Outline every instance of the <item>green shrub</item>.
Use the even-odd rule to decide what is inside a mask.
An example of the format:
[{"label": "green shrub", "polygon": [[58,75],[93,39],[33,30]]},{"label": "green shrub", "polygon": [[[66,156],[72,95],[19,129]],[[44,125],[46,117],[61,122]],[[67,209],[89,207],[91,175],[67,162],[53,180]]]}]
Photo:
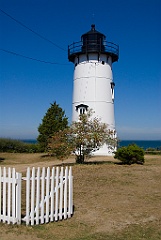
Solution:
[{"label": "green shrub", "polygon": [[145,150],[145,154],[156,155],[161,155],[161,147],[156,147],[158,148],[148,148]]},{"label": "green shrub", "polygon": [[0,138],[0,152],[7,152],[24,153],[33,153],[40,152],[39,147],[39,145],[37,144],[31,144],[22,142],[22,141],[10,139],[4,138]]},{"label": "green shrub", "polygon": [[148,150],[148,152],[146,149],[145,154],[154,155],[161,155],[161,151],[158,150],[154,151],[153,150],[151,151]]},{"label": "green shrub", "polygon": [[119,160],[124,164],[129,164],[129,165],[137,163],[135,164],[144,164],[144,150],[135,144],[131,144],[133,145],[128,145],[127,147],[123,147],[119,148],[118,149],[115,154],[114,158]]}]

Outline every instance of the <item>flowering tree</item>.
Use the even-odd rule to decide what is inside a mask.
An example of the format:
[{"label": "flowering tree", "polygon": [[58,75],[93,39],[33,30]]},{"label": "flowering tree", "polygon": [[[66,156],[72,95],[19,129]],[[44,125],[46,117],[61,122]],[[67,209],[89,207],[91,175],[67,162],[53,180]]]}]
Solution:
[{"label": "flowering tree", "polygon": [[74,122],[71,126],[71,128],[72,134],[74,138],[75,148],[76,161],[79,163],[83,163],[84,162],[84,158],[87,157],[93,152],[99,149],[102,145],[107,144],[113,146],[116,140],[112,138],[113,134],[112,135],[113,132],[109,130],[107,124],[103,123],[102,123],[100,119],[95,117],[93,119],[92,116],[93,112],[90,110],[87,114],[83,114],[79,116],[79,118],[78,122]]},{"label": "flowering tree", "polygon": [[51,138],[49,146],[51,152],[58,158],[63,154],[65,158],[66,157],[71,153],[71,149],[76,156],[76,162],[79,163],[83,163],[85,159],[85,157],[87,157],[93,152],[99,149],[102,145],[107,144],[111,146],[114,146],[116,142],[116,137],[114,140],[113,135],[113,131],[109,131],[107,124],[101,122],[100,119],[96,118],[97,117],[92,118],[92,112],[91,110],[86,113],[87,114],[82,114],[79,116],[79,120],[77,122],[73,122],[69,128],[64,130],[60,132],[60,134],[55,135]]}]

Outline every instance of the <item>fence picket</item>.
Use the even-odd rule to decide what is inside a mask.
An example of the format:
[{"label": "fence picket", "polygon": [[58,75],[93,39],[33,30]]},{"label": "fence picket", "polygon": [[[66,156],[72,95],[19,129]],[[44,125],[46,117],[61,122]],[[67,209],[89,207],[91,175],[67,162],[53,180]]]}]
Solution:
[{"label": "fence picket", "polygon": [[70,166],[69,173],[69,198],[68,205],[69,203],[68,208],[68,216],[70,219],[72,212],[73,214],[72,208],[73,210],[73,199],[72,201],[73,197],[72,194],[73,190],[72,175],[72,169]]},{"label": "fence picket", "polygon": [[41,183],[41,223],[44,223],[44,197],[45,183],[45,169],[43,166],[42,170]]},{"label": "fence picket", "polygon": [[58,204],[59,190],[58,186],[59,182],[59,167],[57,167],[56,170],[56,178],[55,193],[55,221],[59,220],[58,219]]},{"label": "fence picket", "polygon": [[1,205],[2,204],[1,201],[1,197],[2,183],[2,170],[0,166],[0,221],[2,218],[2,213],[1,215],[2,210]]},{"label": "fence picket", "polygon": [[50,180],[50,169],[48,166],[47,170],[46,181],[46,223],[49,222],[49,194]]},{"label": "fence picket", "polygon": [[68,218],[67,217],[67,194],[68,180],[68,167],[66,167],[65,172],[65,177],[64,192],[64,219]]},{"label": "fence picket", "polygon": [[30,169],[28,166],[27,170],[26,179],[26,225],[30,224],[29,223],[29,219],[30,215],[29,217],[30,211]]},{"label": "fence picket", "polygon": [[[15,220],[16,216],[16,208],[15,210],[16,202],[16,195],[15,186],[16,185],[12,184],[12,210],[13,224],[17,223],[16,222],[16,218]],[[15,179],[16,177],[16,172],[14,167],[12,170],[12,179]]]},{"label": "fence picket", "polygon": [[[6,211],[6,169],[4,166],[3,173],[4,178],[3,183],[3,213],[7,212]],[[3,218],[3,222],[5,222],[5,218]]]},{"label": "fence picket", "polygon": [[40,167],[38,167],[37,171],[37,175],[36,179],[37,177],[37,181],[36,196],[36,224],[39,224],[39,208],[40,194]]},{"label": "fence picket", "polygon": [[70,167],[70,174],[71,180],[71,184],[69,188],[69,189],[71,196],[70,207],[71,205],[70,209],[71,207],[71,216],[73,213],[73,178],[72,171],[72,167]]},{"label": "fence picket", "polygon": [[8,168],[8,176],[9,180],[8,185],[8,206],[7,210],[8,222],[7,220],[8,224],[10,224],[11,210],[10,205],[11,207],[11,179],[10,181],[11,177],[11,168]]},{"label": "fence picket", "polygon": [[21,184],[22,174],[20,173],[16,173],[16,177],[17,181],[16,186],[16,214],[17,224],[21,224]]},{"label": "fence picket", "polygon": [[34,208],[35,194],[35,168],[34,166],[32,170],[31,185],[31,225],[34,225]]},{"label": "fence picket", "polygon": [[50,203],[51,201],[51,208],[50,221],[53,221],[54,219],[54,189],[55,175],[55,167],[52,168],[51,183],[51,193],[50,191],[51,199]]},{"label": "fence picket", "polygon": [[63,206],[63,167],[61,167],[60,178],[60,190],[59,205],[59,219],[62,220],[62,212],[63,208],[62,210]]}]

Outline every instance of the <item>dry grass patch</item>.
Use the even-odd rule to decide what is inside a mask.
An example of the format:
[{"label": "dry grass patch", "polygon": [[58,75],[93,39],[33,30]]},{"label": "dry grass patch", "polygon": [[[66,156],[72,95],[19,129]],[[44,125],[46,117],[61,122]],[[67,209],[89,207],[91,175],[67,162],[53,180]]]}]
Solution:
[{"label": "dry grass patch", "polygon": [[[61,221],[32,227],[20,226],[9,226],[5,224],[0,224],[0,240],[10,240],[15,239],[20,240],[25,237],[25,240],[37,239],[42,240],[70,240],[106,240],[110,239],[131,240],[146,239],[157,240],[161,239],[161,190],[160,186],[161,178],[161,156],[151,156],[147,155],[145,158],[145,165],[133,165],[129,166],[114,164],[115,160],[111,157],[96,157],[89,159],[88,164],[80,165],[73,165],[74,187],[74,216],[70,219]],[[18,155],[11,157],[6,155],[7,165],[4,160],[0,164],[9,166],[9,161],[14,167],[14,157],[16,162],[15,169],[24,169],[28,166],[52,166],[61,162],[54,159],[50,159],[41,158],[41,154],[27,154],[28,156],[20,154],[18,159]],[[74,157],[68,159],[68,163],[74,163]],[[27,159],[25,161],[23,157]]]}]

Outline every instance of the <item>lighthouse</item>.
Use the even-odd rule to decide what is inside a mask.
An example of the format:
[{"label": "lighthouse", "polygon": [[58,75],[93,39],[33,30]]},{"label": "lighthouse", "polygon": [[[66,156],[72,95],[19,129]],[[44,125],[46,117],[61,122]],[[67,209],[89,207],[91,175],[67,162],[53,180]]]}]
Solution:
[{"label": "lighthouse", "polygon": [[[112,65],[114,62],[118,61],[119,55],[119,46],[113,43],[106,40],[106,36],[95,29],[95,25],[93,23],[91,26],[91,30],[81,36],[81,40],[78,42],[74,42],[68,46],[68,58],[74,65],[73,90],[72,115],[72,121],[78,121],[80,114],[84,114],[91,108],[94,112],[94,117],[100,118],[102,123],[106,123],[109,129],[114,133],[114,137],[116,137],[114,111],[114,90],[115,84],[113,80]],[[111,155],[113,151],[110,146],[105,144],[93,154],[100,155],[104,156]]]}]

